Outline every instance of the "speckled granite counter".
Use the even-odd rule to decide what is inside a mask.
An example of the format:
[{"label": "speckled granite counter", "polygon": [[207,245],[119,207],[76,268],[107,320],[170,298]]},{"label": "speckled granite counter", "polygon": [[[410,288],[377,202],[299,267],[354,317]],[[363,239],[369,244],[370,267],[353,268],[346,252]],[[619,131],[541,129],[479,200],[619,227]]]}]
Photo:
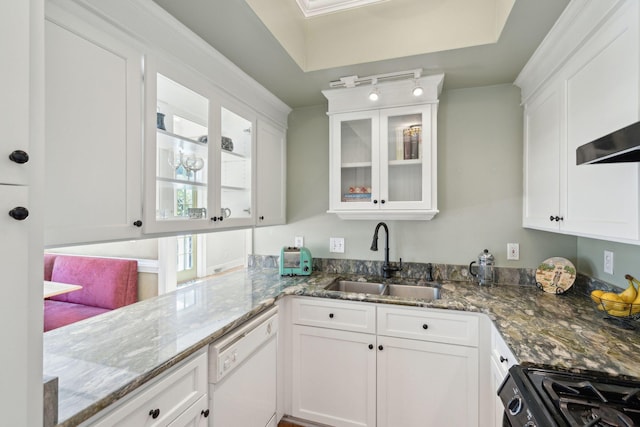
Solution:
[{"label": "speckled granite counter", "polygon": [[87,419],[126,394],[215,340],[244,321],[274,304],[276,299],[288,295],[300,295],[470,311],[487,314],[494,322],[520,363],[542,364],[573,370],[587,369],[640,378],[640,333],[621,329],[600,318],[585,292],[573,288],[567,294],[559,296],[544,293],[533,286],[503,285],[482,287],[466,282],[444,282],[440,299],[430,303],[388,297],[327,291],[322,289],[339,275],[316,273],[310,277],[280,277],[276,270],[258,270],[227,274],[213,281],[198,284],[71,325],[44,334],[44,374],[59,377],[59,419],[62,426],[73,426]]}]

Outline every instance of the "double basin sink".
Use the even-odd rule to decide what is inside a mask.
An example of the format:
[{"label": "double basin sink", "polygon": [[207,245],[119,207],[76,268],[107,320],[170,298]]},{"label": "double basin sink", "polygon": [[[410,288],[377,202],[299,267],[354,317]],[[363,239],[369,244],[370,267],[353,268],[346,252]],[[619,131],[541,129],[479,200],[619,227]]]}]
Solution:
[{"label": "double basin sink", "polygon": [[331,283],[325,288],[325,290],[378,295],[392,296],[406,298],[420,299],[428,302],[436,300],[440,298],[440,288],[434,286],[430,286],[399,284],[388,284],[382,283],[354,281],[338,279]]}]

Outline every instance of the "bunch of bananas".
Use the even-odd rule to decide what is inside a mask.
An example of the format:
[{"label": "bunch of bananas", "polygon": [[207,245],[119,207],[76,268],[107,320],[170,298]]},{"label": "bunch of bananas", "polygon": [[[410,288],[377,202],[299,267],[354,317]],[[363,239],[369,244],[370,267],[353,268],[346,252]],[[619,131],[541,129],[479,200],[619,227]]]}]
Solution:
[{"label": "bunch of bananas", "polygon": [[[640,282],[632,276],[627,274],[625,278],[628,282],[628,287],[620,293],[608,292],[601,290],[595,290],[591,292],[591,299],[596,303],[599,310],[605,311],[612,316],[621,317],[626,317],[635,314],[640,313]],[[638,289],[635,288],[637,284]]]}]

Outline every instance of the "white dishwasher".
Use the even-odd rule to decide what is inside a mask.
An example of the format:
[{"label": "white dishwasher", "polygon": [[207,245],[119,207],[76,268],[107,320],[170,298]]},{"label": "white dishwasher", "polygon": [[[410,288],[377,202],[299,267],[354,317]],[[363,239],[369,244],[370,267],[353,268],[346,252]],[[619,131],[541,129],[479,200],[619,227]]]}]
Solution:
[{"label": "white dishwasher", "polygon": [[276,365],[278,318],[277,306],[253,319],[209,346],[209,392],[211,415],[209,419],[209,427],[275,427],[277,423],[276,416]]}]

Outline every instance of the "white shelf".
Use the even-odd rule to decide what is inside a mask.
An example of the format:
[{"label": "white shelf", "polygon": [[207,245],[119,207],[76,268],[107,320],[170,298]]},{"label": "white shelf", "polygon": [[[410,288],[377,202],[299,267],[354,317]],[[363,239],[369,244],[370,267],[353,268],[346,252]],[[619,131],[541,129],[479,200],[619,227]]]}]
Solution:
[{"label": "white shelf", "polygon": [[342,163],[341,167],[344,169],[349,168],[354,168],[371,167],[373,163],[369,162],[349,162],[347,163]]},{"label": "white shelf", "polygon": [[242,187],[235,186],[221,185],[221,189],[226,190],[246,191],[250,191],[250,188]]},{"label": "white shelf", "polygon": [[208,143],[198,141],[198,140],[183,136],[172,133],[165,130],[160,129],[156,129],[158,134],[168,137],[168,138],[176,140],[177,142],[181,142],[180,141],[198,145],[198,146],[207,147]]},{"label": "white shelf", "polygon": [[398,166],[417,165],[421,165],[422,163],[422,159],[407,159],[405,160],[390,160],[389,163],[390,166]]},{"label": "white shelf", "polygon": [[226,149],[221,149],[221,153],[231,156],[243,159],[249,159],[249,156],[231,151],[225,150]]},{"label": "white shelf", "polygon": [[169,178],[161,177],[156,177],[156,180],[160,182],[170,183],[171,184],[186,185],[202,187],[206,187],[208,183],[205,183],[197,181],[190,181],[186,180]]}]

